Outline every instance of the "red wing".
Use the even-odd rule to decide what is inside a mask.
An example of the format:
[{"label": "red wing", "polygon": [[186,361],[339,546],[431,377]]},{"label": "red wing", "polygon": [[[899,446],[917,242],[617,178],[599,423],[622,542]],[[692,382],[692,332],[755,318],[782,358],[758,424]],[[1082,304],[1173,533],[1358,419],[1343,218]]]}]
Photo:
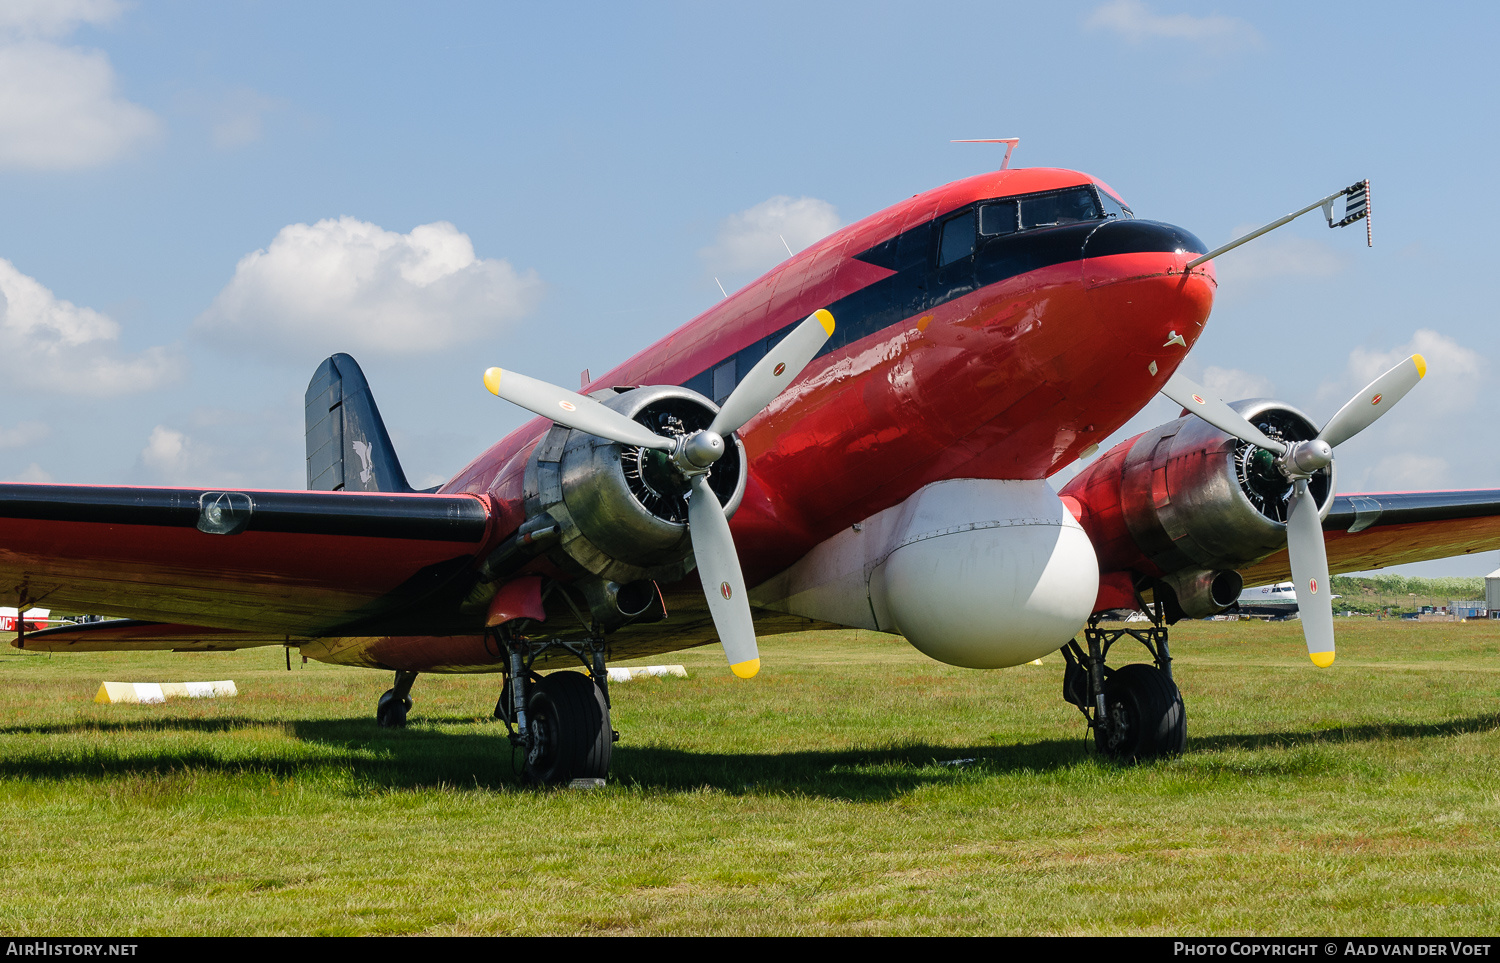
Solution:
[{"label": "red wing", "polygon": [[[1500,546],[1500,490],[1362,494],[1338,496],[1323,526],[1330,570],[1334,573],[1358,571],[1492,550]],[[1289,580],[1290,568],[1285,549],[1240,572],[1247,587]]]},{"label": "red wing", "polygon": [[192,489],[0,484],[0,604],[45,605],[53,609],[275,634],[314,635],[349,626],[396,624],[413,612],[430,611],[429,631],[458,608],[441,602],[458,590],[490,533],[491,515],[488,500],[466,495],[264,491],[220,492]]}]

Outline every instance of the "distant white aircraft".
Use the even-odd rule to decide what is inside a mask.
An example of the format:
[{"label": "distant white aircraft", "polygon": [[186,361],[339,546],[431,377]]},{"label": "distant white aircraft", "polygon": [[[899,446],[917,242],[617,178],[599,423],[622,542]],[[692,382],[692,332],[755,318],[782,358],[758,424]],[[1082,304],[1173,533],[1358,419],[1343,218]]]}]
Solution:
[{"label": "distant white aircraft", "polygon": [[1241,614],[1284,619],[1298,616],[1298,604],[1294,583],[1289,581],[1266,586],[1244,589],[1237,600],[1237,608]]}]

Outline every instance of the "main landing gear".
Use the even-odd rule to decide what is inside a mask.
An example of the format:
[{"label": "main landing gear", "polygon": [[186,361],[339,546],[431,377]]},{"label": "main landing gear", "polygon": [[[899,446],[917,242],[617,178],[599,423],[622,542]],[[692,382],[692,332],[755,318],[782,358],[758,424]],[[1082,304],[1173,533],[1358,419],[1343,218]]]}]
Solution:
[{"label": "main landing gear", "polygon": [[[1153,606],[1151,628],[1100,629],[1101,616],[1092,616],[1084,632],[1086,651],[1073,639],[1062,650],[1066,663],[1062,695],[1084,714],[1100,752],[1123,762],[1133,762],[1181,754],[1185,748],[1185,711],[1182,697],[1172,678],[1167,629],[1159,606]],[[1111,645],[1127,636],[1143,644],[1152,656],[1153,664],[1135,663],[1112,669],[1104,664]]]},{"label": "main landing gear", "polygon": [[376,715],[377,725],[383,728],[404,728],[406,724],[407,714],[413,704],[409,694],[418,672],[396,670],[394,687],[382,694],[378,702]]},{"label": "main landing gear", "polygon": [[[607,673],[604,661],[604,642],[601,638],[575,642],[556,640],[538,642],[501,635],[498,640],[508,653],[508,671],[493,715],[506,723],[512,746],[524,753],[523,778],[527,783],[546,786],[564,784],[579,780],[603,780],[607,776],[614,744],[619,734],[611,728]],[[552,649],[565,649],[581,661],[586,673],[562,670],[542,677],[531,670],[538,656]]]}]

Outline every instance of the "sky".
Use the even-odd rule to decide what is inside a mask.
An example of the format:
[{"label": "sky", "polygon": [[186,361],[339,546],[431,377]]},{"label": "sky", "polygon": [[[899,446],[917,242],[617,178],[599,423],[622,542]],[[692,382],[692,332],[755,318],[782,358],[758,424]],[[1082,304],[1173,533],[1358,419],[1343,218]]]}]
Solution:
[{"label": "sky", "polygon": [[[303,391],[319,361],[344,350],[362,363],[411,482],[436,485],[528,416],[484,391],[482,370],[498,364],[572,387],[585,367],[599,374],[669,332],[786,256],[834,230],[913,194],[999,165],[1000,149],[950,139],[1020,136],[1012,165],[1083,169],[1113,185],[1141,216],[1185,226],[1213,246],[1364,177],[1372,179],[1373,249],[1361,226],[1332,232],[1316,213],[1217,260],[1220,288],[1210,323],[1182,369],[1227,398],[1273,396],[1323,421],[1375,374],[1416,350],[1429,360],[1429,377],[1388,416],[1337,451],[1340,491],[1500,487],[1500,452],[1492,425],[1500,346],[1488,286],[1500,247],[1487,219],[1497,147],[1496,7],[1455,2],[1412,15],[1405,4],[1180,2],[615,4],[163,2],[0,0],[0,359],[10,378],[0,417],[0,480],[304,488]],[[1480,575],[1500,567],[1500,552],[1404,568],[1425,575]],[[1159,398],[1119,433],[1120,439],[1177,415]]]}]

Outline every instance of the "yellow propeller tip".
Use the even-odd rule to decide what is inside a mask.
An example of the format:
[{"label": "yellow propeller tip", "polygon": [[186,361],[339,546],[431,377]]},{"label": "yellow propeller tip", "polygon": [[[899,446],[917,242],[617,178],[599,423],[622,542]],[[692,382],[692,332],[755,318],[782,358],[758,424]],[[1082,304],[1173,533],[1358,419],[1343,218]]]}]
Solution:
[{"label": "yellow propeller tip", "polygon": [[826,309],[820,309],[814,313],[824,329],[826,334],[831,336],[835,329],[835,321],[831,313]]},{"label": "yellow propeller tip", "polygon": [[1335,651],[1327,651],[1325,652],[1315,652],[1309,653],[1312,662],[1317,666],[1321,668],[1325,668],[1331,666],[1335,660]]},{"label": "yellow propeller tip", "polygon": [[760,667],[760,659],[756,658],[731,665],[731,669],[736,676],[740,678],[747,679],[754,677],[758,672]]},{"label": "yellow propeller tip", "polygon": [[486,370],[483,380],[486,388],[493,394],[499,395],[499,386],[503,371],[497,367],[492,367]]},{"label": "yellow propeller tip", "polygon": [[1416,366],[1418,372],[1419,378],[1425,378],[1427,368],[1427,364],[1423,355],[1419,354],[1415,354],[1411,357]]}]

